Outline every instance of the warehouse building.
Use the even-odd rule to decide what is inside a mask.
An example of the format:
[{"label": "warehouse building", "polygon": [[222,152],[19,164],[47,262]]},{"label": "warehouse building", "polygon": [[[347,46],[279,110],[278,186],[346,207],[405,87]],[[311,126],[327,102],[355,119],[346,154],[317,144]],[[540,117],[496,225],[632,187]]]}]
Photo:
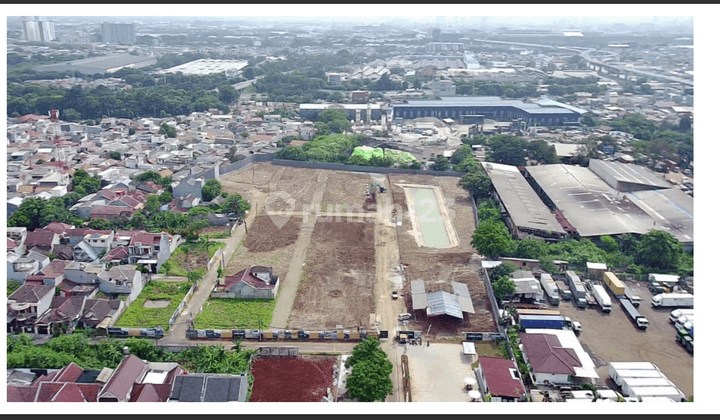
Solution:
[{"label": "warehouse building", "polygon": [[561,225],[515,166],[483,162],[483,167],[491,180],[495,191],[495,196],[501,207],[501,212],[514,238],[520,239],[537,237],[542,238],[554,238],[559,239],[566,236],[566,232]]},{"label": "warehouse building", "polygon": [[465,115],[483,115],[489,118],[502,121],[512,121],[516,120],[524,122],[528,126],[551,126],[576,125],[581,114],[574,110],[554,105],[545,105],[534,103],[526,103],[520,100],[505,100],[498,97],[450,97],[438,100],[412,100],[405,104],[393,104],[389,109],[392,118],[412,119],[422,117],[453,118],[459,118]]},{"label": "warehouse building", "polygon": [[184,75],[207,75],[219,73],[225,73],[232,76],[238,74],[241,70],[247,66],[248,62],[245,60],[231,60],[209,59],[199,59],[167,69],[158,71],[159,74],[180,72]]},{"label": "warehouse building", "polygon": [[689,250],[693,250],[693,198],[664,182],[645,169],[624,164],[591,160],[589,168],[560,164],[525,167],[527,180],[551,211],[561,213],[566,222],[564,226],[567,231],[581,237],[598,237],[604,235],[645,234],[652,230],[663,230],[672,234]]},{"label": "warehouse building", "polygon": [[38,66],[33,69],[39,72],[62,72],[69,71],[78,72],[88,75],[113,73],[123,68],[142,68],[157,64],[157,58],[150,56],[125,54],[97,57]]}]

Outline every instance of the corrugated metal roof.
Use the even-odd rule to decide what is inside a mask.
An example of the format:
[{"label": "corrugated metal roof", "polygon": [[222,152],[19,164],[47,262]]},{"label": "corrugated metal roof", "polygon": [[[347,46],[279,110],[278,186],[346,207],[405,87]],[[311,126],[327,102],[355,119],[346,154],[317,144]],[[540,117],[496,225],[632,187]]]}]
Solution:
[{"label": "corrugated metal roof", "polygon": [[458,296],[443,291],[434,292],[426,295],[428,303],[427,310],[427,316],[429,317],[444,314],[462,319],[463,316]]},{"label": "corrugated metal roof", "polygon": [[412,296],[413,310],[418,310],[427,308],[428,305],[427,296],[424,292],[419,294],[413,294]]},{"label": "corrugated metal roof", "polygon": [[424,282],[421,280],[416,280],[411,282],[411,287],[412,293],[413,295],[418,294],[423,294],[425,293]]}]

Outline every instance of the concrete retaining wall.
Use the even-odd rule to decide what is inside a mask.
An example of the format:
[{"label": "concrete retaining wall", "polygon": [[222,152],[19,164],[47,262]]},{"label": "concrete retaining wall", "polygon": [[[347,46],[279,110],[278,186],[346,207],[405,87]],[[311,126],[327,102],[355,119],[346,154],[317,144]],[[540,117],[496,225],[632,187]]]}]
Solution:
[{"label": "concrete retaining wall", "polygon": [[386,174],[390,173],[411,174],[439,176],[444,176],[461,177],[466,173],[451,171],[436,171],[396,168],[374,167],[367,166],[349,165],[338,163],[319,162],[286,160],[278,159],[272,160],[273,165],[310,168],[317,169],[336,170],[375,173],[382,173]]}]

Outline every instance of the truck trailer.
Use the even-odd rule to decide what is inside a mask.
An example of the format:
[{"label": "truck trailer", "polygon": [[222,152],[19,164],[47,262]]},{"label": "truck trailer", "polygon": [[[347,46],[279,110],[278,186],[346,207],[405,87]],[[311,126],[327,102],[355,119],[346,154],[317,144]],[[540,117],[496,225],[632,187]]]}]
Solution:
[{"label": "truck trailer", "polygon": [[530,328],[562,329],[565,325],[565,320],[563,316],[554,316],[532,315],[519,315],[519,323],[522,330]]},{"label": "truck trailer", "polygon": [[694,296],[689,293],[662,293],[657,295],[653,296],[652,301],[652,305],[656,307],[693,307],[693,300]]},{"label": "truck trailer", "polygon": [[603,281],[605,284],[618,299],[621,296],[625,296],[625,290],[626,286],[623,282],[619,280],[615,274],[611,272],[603,272]]},{"label": "truck trailer", "polygon": [[587,306],[586,294],[586,290],[583,285],[579,277],[572,271],[566,271],[566,277],[567,277],[570,289],[579,307],[583,308]]},{"label": "truck trailer", "polygon": [[559,293],[563,300],[570,300],[572,299],[572,295],[570,290],[566,283],[562,281],[555,281],[556,285],[558,289]]},{"label": "truck trailer", "polygon": [[592,284],[592,290],[594,295],[600,307],[603,312],[611,312],[612,306],[610,297],[601,285],[597,284]]},{"label": "truck trailer", "polygon": [[674,323],[681,317],[685,315],[693,315],[694,313],[694,309],[676,309],[672,311],[671,310],[669,318],[670,322]]},{"label": "truck trailer", "polygon": [[551,275],[543,272],[540,276],[540,281],[541,285],[548,297],[549,301],[552,305],[559,305],[560,299],[560,293],[556,284]]},{"label": "truck trailer", "polygon": [[640,329],[645,330],[649,324],[648,320],[638,312],[634,305],[627,299],[624,297],[619,299],[621,305],[627,314],[630,318],[636,325]]}]

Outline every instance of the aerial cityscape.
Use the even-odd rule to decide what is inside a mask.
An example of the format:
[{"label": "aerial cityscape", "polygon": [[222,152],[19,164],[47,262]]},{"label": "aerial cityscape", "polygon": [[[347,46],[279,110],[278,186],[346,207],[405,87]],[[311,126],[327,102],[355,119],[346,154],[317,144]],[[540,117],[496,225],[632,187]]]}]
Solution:
[{"label": "aerial cityscape", "polygon": [[463,412],[514,412],[507,402],[694,402],[694,16],[624,17],[397,16],[355,17],[344,7],[344,17],[322,16],[7,16],[7,295],[7,402],[176,402],[311,403],[424,402],[476,403]]}]

